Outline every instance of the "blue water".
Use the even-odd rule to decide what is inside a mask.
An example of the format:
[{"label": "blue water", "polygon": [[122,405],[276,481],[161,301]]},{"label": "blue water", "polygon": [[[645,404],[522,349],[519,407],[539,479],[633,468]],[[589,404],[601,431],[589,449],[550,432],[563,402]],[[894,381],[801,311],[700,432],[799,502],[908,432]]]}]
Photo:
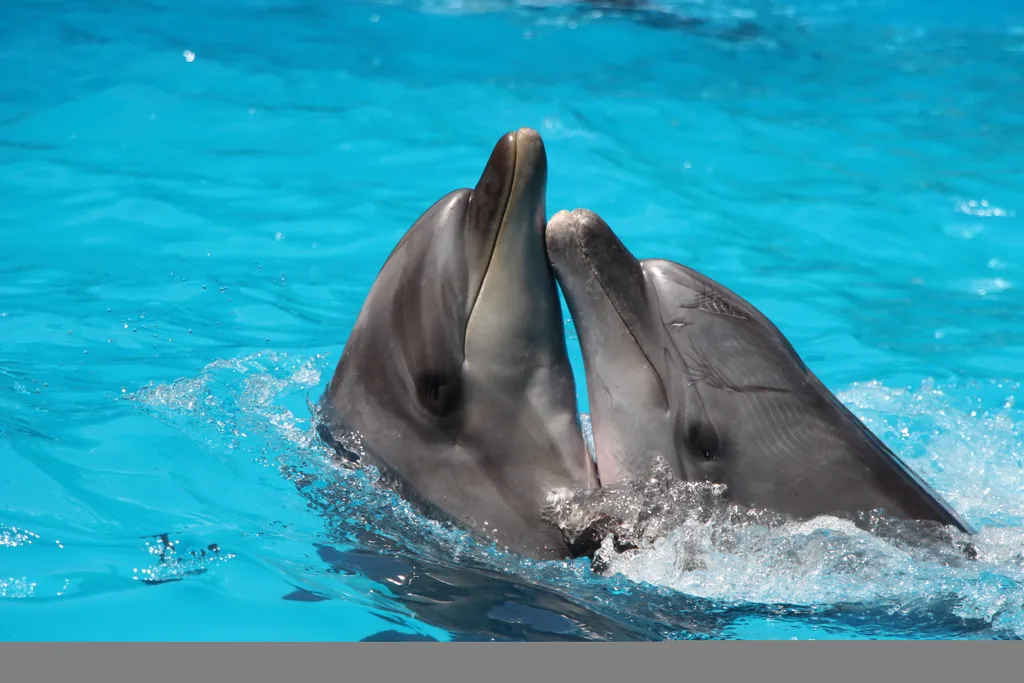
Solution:
[{"label": "blue water", "polygon": [[[1024,11],[1014,0],[867,2],[664,1],[642,11],[610,12],[565,2],[250,0],[149,0],[145,3],[8,0],[0,4],[0,610],[0,636],[6,639],[208,640],[822,638],[1018,638],[1024,635],[1024,413],[1016,403],[1024,373]],[[497,137],[521,125],[542,131],[550,164],[548,210],[586,206],[602,214],[637,255],[674,258],[721,280],[771,316],[822,380],[978,528],[979,561],[957,567],[825,519],[778,529],[738,529],[728,538],[698,525],[680,528],[642,554],[615,562],[607,579],[594,575],[586,562],[535,564],[481,545],[427,521],[374,484],[372,471],[337,470],[312,434],[309,402],[320,397],[376,271],[413,219],[446,191],[474,183]],[[569,323],[570,345],[586,412],[581,358]],[[695,569],[680,559],[695,546],[707,559]]]}]

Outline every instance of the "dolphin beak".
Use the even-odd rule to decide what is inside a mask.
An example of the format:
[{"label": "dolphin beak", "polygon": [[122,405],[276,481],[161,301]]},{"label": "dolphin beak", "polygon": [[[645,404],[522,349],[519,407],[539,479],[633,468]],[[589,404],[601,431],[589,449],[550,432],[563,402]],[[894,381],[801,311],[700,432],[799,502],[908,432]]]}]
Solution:
[{"label": "dolphin beak", "polygon": [[540,134],[535,130],[528,128],[521,128],[515,134],[515,149],[514,180],[506,209],[506,221],[527,220],[537,231],[538,236],[542,236],[545,224],[546,204],[547,161],[545,148]]},{"label": "dolphin beak", "polygon": [[[648,355],[651,345],[641,343],[642,339],[656,339],[657,334],[648,321],[651,303],[648,296],[645,275],[640,263],[601,217],[586,209],[576,209],[571,212],[562,210],[553,216],[547,224],[545,235],[548,256],[571,313],[586,357],[591,340],[604,336],[614,317],[619,319],[638,350],[652,367],[658,367]],[[658,381],[663,397],[668,396],[659,376]]]},{"label": "dolphin beak", "polygon": [[545,234],[548,256],[571,308],[581,309],[599,297],[611,305],[627,327],[634,332],[643,327],[648,301],[644,275],[639,262],[602,218],[585,208],[571,211],[559,211],[548,223]]},{"label": "dolphin beak", "polygon": [[[542,234],[544,226],[547,167],[546,154],[540,134],[529,127],[506,133],[498,140],[472,193],[466,219],[469,232],[467,236],[471,248],[470,269],[470,281],[475,290],[468,302],[468,315],[472,316],[482,291],[487,274],[495,264],[500,264],[504,258],[498,252],[508,252],[510,243],[519,243],[525,235],[501,237],[510,230],[516,233],[536,231],[537,236]],[[508,253],[506,261],[514,261],[518,256]],[[528,230],[521,229],[524,223],[529,225]],[[533,238],[542,245],[544,240]]]},{"label": "dolphin beak", "polygon": [[469,301],[469,320],[473,323],[488,320],[486,327],[494,332],[502,328],[509,332],[523,332],[522,327],[530,327],[527,320],[512,321],[517,309],[523,315],[537,315],[531,308],[539,302],[558,299],[544,245],[546,200],[547,164],[545,148],[540,133],[528,127],[506,134],[498,141],[471,198],[468,223],[482,241],[480,258],[474,266],[473,281],[479,283],[475,296]]},{"label": "dolphin beak", "polygon": [[475,298],[471,303],[465,334],[465,365],[483,385],[516,388],[528,397],[529,406],[518,410],[530,410],[536,415],[529,429],[537,429],[538,444],[546,440],[568,464],[576,479],[594,487],[597,477],[579,429],[574,380],[569,362],[561,304],[545,245],[547,164],[545,147],[539,132],[526,127],[504,135],[498,143],[473,195],[480,194],[490,214],[480,213],[469,219],[494,227],[493,240]]},{"label": "dolphin beak", "polygon": [[501,245],[500,232],[510,227],[517,230],[524,225],[535,230],[535,239],[543,234],[545,225],[547,166],[546,151],[540,134],[532,128],[521,128],[516,131],[508,133],[497,143],[480,183],[491,183],[501,186],[501,191],[493,194],[504,199],[495,208],[500,207],[500,216],[499,234],[495,234],[495,248]]}]

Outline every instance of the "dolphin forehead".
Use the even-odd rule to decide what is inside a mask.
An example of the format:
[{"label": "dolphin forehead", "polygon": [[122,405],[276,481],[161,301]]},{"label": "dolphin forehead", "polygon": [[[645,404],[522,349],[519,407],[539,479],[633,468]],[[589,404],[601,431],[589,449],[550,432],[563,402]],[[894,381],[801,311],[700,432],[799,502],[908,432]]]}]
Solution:
[{"label": "dolphin forehead", "polygon": [[391,369],[412,377],[424,371],[435,374],[456,372],[463,362],[466,328],[487,272],[510,198],[516,167],[516,134],[510,132],[497,141],[474,188],[463,188],[450,192],[430,206],[410,227],[387,258],[369,292],[346,347],[350,354],[365,346],[371,357],[383,351],[399,362]]}]

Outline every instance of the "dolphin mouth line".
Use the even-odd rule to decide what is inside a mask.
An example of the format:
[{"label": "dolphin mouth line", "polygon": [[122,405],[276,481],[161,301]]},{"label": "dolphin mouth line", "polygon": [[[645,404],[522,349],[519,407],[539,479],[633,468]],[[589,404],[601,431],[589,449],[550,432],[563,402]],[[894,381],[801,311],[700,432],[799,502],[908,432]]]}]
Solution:
[{"label": "dolphin mouth line", "polygon": [[[582,257],[605,297],[614,310],[633,341],[637,349],[648,363],[656,380],[666,408],[669,402],[666,388],[656,366],[637,338],[632,328],[623,315],[615,298],[610,295],[602,280],[599,269],[596,268],[588,253],[588,249],[584,240],[579,239],[580,253]],[[646,284],[646,274],[641,270],[641,274]],[[639,263],[634,260],[639,268]]]},{"label": "dolphin mouth line", "polygon": [[469,308],[469,314],[466,327],[474,312],[488,274],[493,264],[498,242],[502,232],[505,228],[510,205],[515,194],[516,188],[516,182],[521,176],[519,166],[519,147],[520,135],[518,130],[515,134],[515,140],[512,146],[512,180],[509,185],[509,189],[504,199],[500,223],[491,241],[490,250],[487,263],[475,291],[472,303]]}]

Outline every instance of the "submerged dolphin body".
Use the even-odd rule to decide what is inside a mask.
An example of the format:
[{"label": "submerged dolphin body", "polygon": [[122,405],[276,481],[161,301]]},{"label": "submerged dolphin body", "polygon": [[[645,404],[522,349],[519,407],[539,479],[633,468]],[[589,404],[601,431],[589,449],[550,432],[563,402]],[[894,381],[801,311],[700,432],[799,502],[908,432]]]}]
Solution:
[{"label": "submerged dolphin body", "polygon": [[731,502],[805,518],[826,514],[853,515],[881,510],[887,517],[934,521],[972,534],[968,524],[856,417],[810,371],[780,331],[751,304],[713,280],[687,267],[662,259],[637,260],[599,216],[587,210],[561,211],[549,221],[546,233],[549,256],[573,318],[583,353],[598,467],[603,487],[644,474],[660,455],[683,480],[726,484]]},{"label": "submerged dolphin body", "polygon": [[390,255],[371,288],[321,402],[321,434],[336,445],[351,431],[358,434],[372,463],[378,466],[404,496],[426,512],[455,522],[524,555],[542,559],[565,558],[572,554],[560,530],[542,514],[553,492],[587,490],[598,486],[595,466],[585,447],[578,422],[575,382],[568,357],[558,292],[545,249],[547,160],[543,143],[537,131],[523,128],[499,139],[475,188],[457,190],[440,199],[415,222]]}]

